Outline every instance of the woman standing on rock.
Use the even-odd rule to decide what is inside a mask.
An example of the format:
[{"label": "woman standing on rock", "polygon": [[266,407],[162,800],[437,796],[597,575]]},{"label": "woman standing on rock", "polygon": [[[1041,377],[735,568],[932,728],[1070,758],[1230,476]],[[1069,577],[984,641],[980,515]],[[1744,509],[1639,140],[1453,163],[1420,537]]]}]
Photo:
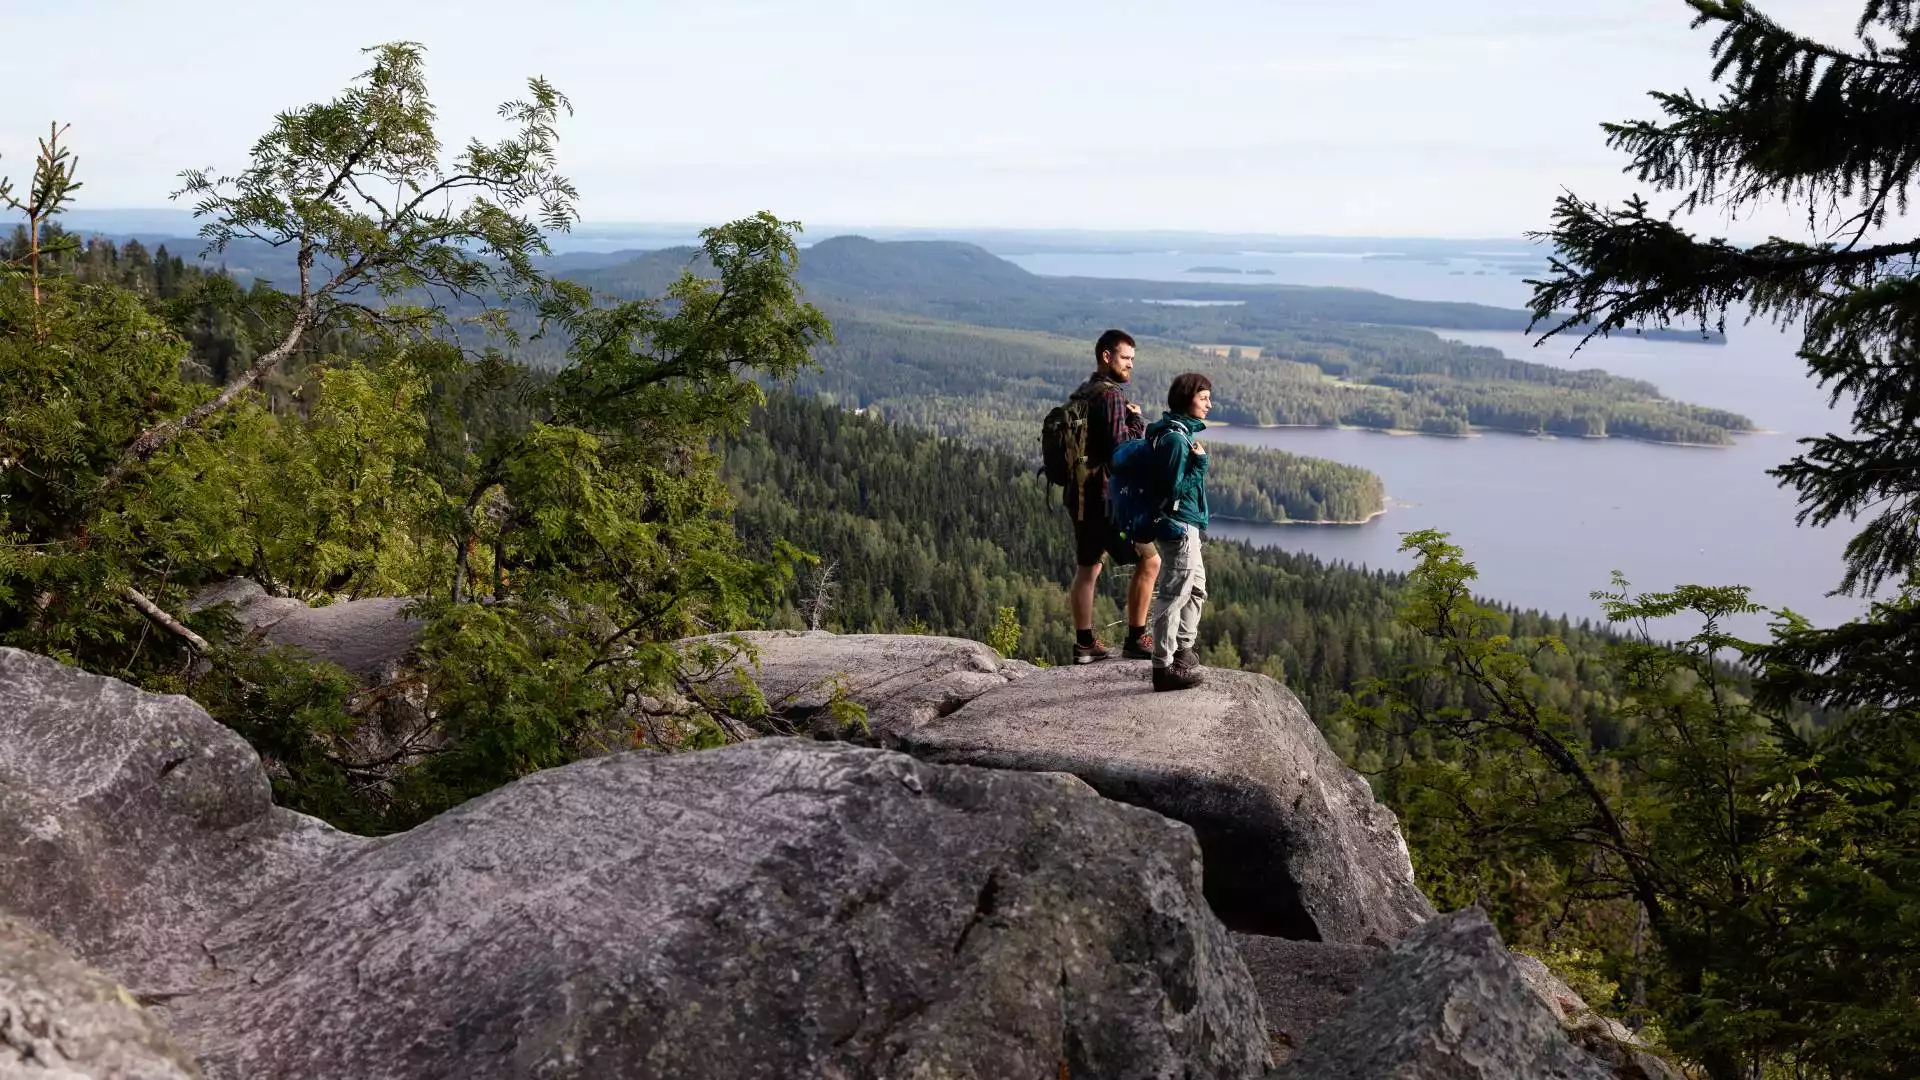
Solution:
[{"label": "woman standing on rock", "polygon": [[1169,389],[1166,414],[1146,429],[1146,439],[1162,476],[1168,478],[1168,499],[1155,537],[1161,563],[1155,586],[1152,617],[1152,682],[1155,692],[1185,689],[1200,685],[1205,675],[1193,648],[1206,595],[1206,574],[1201,547],[1208,520],[1208,504],[1205,486],[1208,463],[1205,447],[1196,439],[1211,408],[1211,381],[1201,373],[1185,373],[1176,378]]}]

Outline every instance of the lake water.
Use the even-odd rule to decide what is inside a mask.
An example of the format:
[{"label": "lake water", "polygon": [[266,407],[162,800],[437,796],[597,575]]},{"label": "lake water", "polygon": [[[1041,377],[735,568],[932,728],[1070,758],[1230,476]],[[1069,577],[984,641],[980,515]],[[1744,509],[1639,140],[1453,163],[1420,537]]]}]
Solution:
[{"label": "lake water", "polygon": [[[1463,252],[1442,260],[1390,258],[1387,253],[1366,254],[1285,252],[1191,253],[1176,251],[1122,254],[1048,254],[1007,256],[1008,260],[1038,274],[1257,285],[1284,284],[1359,287],[1413,299],[1473,302],[1521,308],[1528,294],[1523,275],[1514,272],[1513,254],[1501,256],[1495,262]],[[1239,274],[1188,273],[1199,266],[1242,270]]]},{"label": "lake water", "polygon": [[[1403,532],[1427,528],[1445,529],[1481,570],[1481,592],[1503,602],[1584,618],[1602,617],[1590,591],[1608,586],[1612,570],[1622,571],[1637,589],[1664,589],[1680,583],[1749,585],[1761,604],[1790,607],[1821,624],[1836,624],[1864,611],[1864,601],[1824,595],[1837,583],[1850,526],[1820,529],[1795,526],[1795,498],[1764,473],[1794,454],[1796,437],[1846,429],[1846,414],[1832,411],[1794,353],[1796,339],[1766,326],[1732,326],[1725,346],[1646,341],[1629,336],[1594,341],[1573,357],[1571,339],[1534,348],[1524,334],[1443,332],[1449,338],[1500,349],[1509,356],[1573,368],[1593,367],[1655,383],[1668,397],[1735,409],[1772,433],[1741,437],[1731,448],[1685,448],[1619,440],[1540,439],[1492,433],[1465,439],[1389,435],[1352,430],[1212,428],[1207,436],[1219,442],[1266,446],[1361,465],[1381,475],[1389,494],[1389,512],[1365,526],[1270,526],[1218,523],[1212,533],[1358,565],[1405,570],[1411,561],[1396,551]],[[1341,256],[1173,253],[1135,255],[1042,255],[1011,260],[1039,273],[1176,280],[1214,280],[1366,287],[1415,299],[1462,300],[1520,308],[1529,290],[1512,272],[1455,273],[1471,259],[1439,264]],[[1274,267],[1276,276],[1185,274],[1197,265]],[[1766,620],[1756,617],[1737,626],[1742,633],[1758,634]]]}]

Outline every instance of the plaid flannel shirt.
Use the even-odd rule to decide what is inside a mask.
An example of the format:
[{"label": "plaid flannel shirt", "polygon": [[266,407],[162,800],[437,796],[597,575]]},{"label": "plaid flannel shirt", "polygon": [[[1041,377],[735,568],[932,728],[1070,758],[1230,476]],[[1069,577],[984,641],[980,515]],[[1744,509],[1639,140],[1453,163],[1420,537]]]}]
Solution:
[{"label": "plaid flannel shirt", "polygon": [[[1089,436],[1087,450],[1089,458],[1099,462],[1097,469],[1100,486],[1098,493],[1103,511],[1107,488],[1107,463],[1113,452],[1121,443],[1144,437],[1146,424],[1143,414],[1128,412],[1128,402],[1121,384],[1097,372],[1076,392],[1076,396],[1098,397],[1089,407]],[[1065,490],[1065,503],[1071,510],[1076,504],[1078,494],[1070,484]],[[1097,493],[1088,491],[1090,498]],[[1098,422],[1103,415],[1105,423]]]}]

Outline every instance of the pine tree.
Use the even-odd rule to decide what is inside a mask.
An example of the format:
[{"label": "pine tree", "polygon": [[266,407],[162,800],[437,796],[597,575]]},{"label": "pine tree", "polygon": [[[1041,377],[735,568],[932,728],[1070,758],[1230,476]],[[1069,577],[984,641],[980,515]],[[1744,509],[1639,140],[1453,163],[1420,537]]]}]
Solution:
[{"label": "pine tree", "polygon": [[1680,322],[1723,329],[1730,309],[1786,325],[1804,323],[1803,355],[1823,388],[1853,400],[1852,434],[1802,439],[1803,452],[1771,473],[1799,493],[1801,522],[1819,525],[1874,514],[1848,546],[1842,590],[1866,594],[1905,576],[1920,559],[1920,238],[1887,235],[1906,210],[1920,151],[1920,9],[1912,0],[1866,0],[1851,49],[1816,42],[1770,20],[1746,0],[1686,0],[1697,13],[1694,26],[1716,26],[1713,77],[1725,85],[1717,101],[1682,93],[1654,93],[1664,119],[1604,125],[1610,146],[1631,155],[1630,171],[1656,191],[1675,194],[1680,212],[1709,208],[1731,213],[1771,199],[1800,208],[1823,237],[1810,243],[1776,237],[1748,247],[1689,233],[1638,195],[1619,207],[1603,207],[1568,193],[1557,202],[1548,239],[1558,248],[1551,277],[1533,282],[1535,326],[1593,334]]}]

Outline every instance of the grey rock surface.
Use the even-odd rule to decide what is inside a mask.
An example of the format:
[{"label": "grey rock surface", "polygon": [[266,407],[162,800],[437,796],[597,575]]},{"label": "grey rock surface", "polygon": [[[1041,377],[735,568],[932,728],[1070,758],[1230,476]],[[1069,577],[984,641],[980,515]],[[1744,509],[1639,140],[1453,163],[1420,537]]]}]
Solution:
[{"label": "grey rock surface", "polygon": [[969,640],[936,636],[835,634],[825,632],[757,631],[740,634],[758,653],[757,662],[747,667],[775,713],[801,725],[824,707],[842,679],[849,699],[865,707],[876,745],[895,746],[900,736],[956,709],[976,697],[1033,671],[1032,665],[1001,658],[991,647]]},{"label": "grey rock surface", "polygon": [[1331,1019],[1321,1025],[1277,1075],[1288,1080],[1603,1080],[1613,1075],[1602,1062],[1574,1046],[1546,1003],[1529,987],[1486,916],[1475,908],[1432,919],[1374,962],[1361,985]]},{"label": "grey rock surface", "polygon": [[249,744],[184,697],[147,694],[115,679],[91,675],[44,657],[0,647],[0,912],[25,917],[82,957],[146,994],[164,995],[193,984],[209,963],[201,945],[214,928],[263,895],[370,843],[273,804],[268,780]]},{"label": "grey rock surface", "polygon": [[130,993],[106,976],[82,964],[49,935],[21,921],[0,914],[0,1079],[9,1080],[192,1080],[201,1075],[189,1057],[178,1048],[162,1026],[143,1010]]},{"label": "grey rock surface", "polygon": [[1254,989],[1225,931],[1205,908],[1192,833],[1174,822],[1092,796],[1057,778],[931,766],[894,753],[798,740],[765,740],[695,755],[607,757],[533,775],[362,853],[278,903],[251,910],[207,943],[230,982],[175,1005],[176,1028],[194,1034],[208,1070],[222,1076],[843,1077],[1254,1077],[1268,1060]]},{"label": "grey rock surface", "polygon": [[532,775],[396,837],[365,841],[272,806],[261,766],[242,742],[183,698],[155,696],[27,654],[0,649],[0,909],[36,922],[148,1003],[213,1078],[294,1077],[956,1077],[1260,1077],[1269,1061],[1256,991],[1238,952],[1202,897],[1198,846],[1186,825],[1098,797],[1073,777],[942,767],[881,750],[775,739],[692,755],[616,755]]},{"label": "grey rock surface", "polygon": [[130,993],[106,976],[82,964],[49,935],[21,921],[0,914],[0,1080],[197,1080],[201,1075],[189,1057],[178,1048],[162,1026],[142,1009]]},{"label": "grey rock surface", "polygon": [[224,602],[244,629],[270,644],[290,646],[342,667],[366,685],[377,685],[394,680],[419,642],[424,623],[404,614],[411,601],[404,598],[375,598],[343,601],[320,607],[310,607],[295,599],[271,596],[257,583],[247,579],[235,579],[204,589],[193,597],[188,609],[197,611]]},{"label": "grey rock surface", "polygon": [[981,694],[954,711],[902,733],[901,748],[927,761],[1075,774],[1109,798],[1146,807],[1193,826],[1204,849],[1207,897],[1224,922],[1237,931],[1304,940],[1381,945],[1397,940],[1432,914],[1431,905],[1415,885],[1410,859],[1393,812],[1376,803],[1365,781],[1340,762],[1294,695],[1263,675],[1216,669],[1198,690],[1152,693],[1147,663],[1110,661],[1083,667],[1044,669]]},{"label": "grey rock surface", "polygon": [[1539,959],[1523,953],[1513,953],[1513,960],[1522,980],[1548,1007],[1557,1021],[1565,1025],[1572,1016],[1588,1011],[1589,1007],[1585,1001]]},{"label": "grey rock surface", "polygon": [[1342,1003],[1358,988],[1380,950],[1368,947],[1237,934],[1232,935],[1259,993],[1275,1062],[1285,1062],[1321,1024],[1336,1015]]}]

